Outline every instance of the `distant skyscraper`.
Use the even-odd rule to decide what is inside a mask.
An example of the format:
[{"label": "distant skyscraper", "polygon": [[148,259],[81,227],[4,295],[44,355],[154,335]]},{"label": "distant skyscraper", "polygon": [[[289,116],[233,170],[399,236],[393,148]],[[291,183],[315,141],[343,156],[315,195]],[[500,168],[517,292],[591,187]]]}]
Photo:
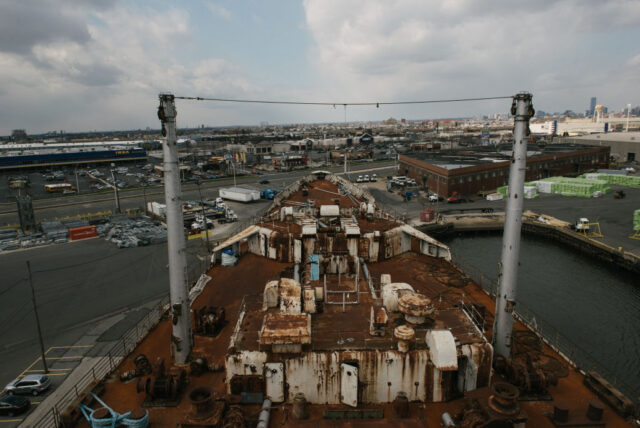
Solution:
[{"label": "distant skyscraper", "polygon": [[595,106],[597,105],[597,101],[596,97],[592,97],[590,101],[590,110],[589,108],[590,115],[593,115],[595,110]]}]

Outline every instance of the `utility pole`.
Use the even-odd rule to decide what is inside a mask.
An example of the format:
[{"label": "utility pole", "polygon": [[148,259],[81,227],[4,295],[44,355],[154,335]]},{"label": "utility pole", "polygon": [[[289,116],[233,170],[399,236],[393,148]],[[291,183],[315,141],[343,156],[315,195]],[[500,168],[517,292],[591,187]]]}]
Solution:
[{"label": "utility pole", "polygon": [[513,313],[515,309],[521,230],[522,211],[524,195],[524,185],[526,169],[527,142],[529,131],[529,119],[533,116],[532,97],[530,93],[523,92],[518,94],[514,97],[511,113],[514,117],[514,133],[513,152],[511,160],[503,237],[501,263],[499,267],[498,282],[498,292],[496,298],[496,313],[493,340],[495,352],[507,359],[511,357],[513,318]]},{"label": "utility pole", "polygon": [[141,181],[141,185],[143,190],[143,194],[144,212],[146,216],[148,213],[147,205],[146,192],[146,188],[148,185],[146,178],[142,180]]},{"label": "utility pole", "polygon": [[181,197],[181,189],[178,154],[176,138],[176,113],[174,97],[172,94],[159,94],[160,104],[158,111],[158,116],[162,124],[162,134],[165,138],[163,145],[166,211],[168,246],[169,274],[172,329],[171,352],[176,364],[185,364],[189,357],[193,344],[193,339],[191,329],[190,305],[188,293],[187,268],[185,254],[186,248]]},{"label": "utility pole", "polygon": [[234,187],[236,187],[236,170],[235,161],[236,160],[232,161],[233,171],[233,177],[234,183]]},{"label": "utility pole", "polygon": [[31,292],[32,303],[36,321],[39,341],[41,353],[41,357],[43,364],[44,372],[49,373],[46,361],[43,340],[42,336],[40,323],[38,314],[33,283],[31,270],[30,267],[30,261],[26,261],[29,281]]},{"label": "utility pole", "polygon": [[114,171],[115,163],[111,163],[111,167],[112,185],[114,189],[115,195],[116,209],[117,213],[121,213],[121,210],[119,197],[119,193],[117,185],[115,178]]},{"label": "utility pole", "polygon": [[344,157],[344,175],[346,180],[347,178],[347,174],[348,170],[347,163],[347,159],[348,155],[346,150],[345,148]]},{"label": "utility pole", "polygon": [[76,191],[78,195],[80,192],[79,183],[77,167],[75,169],[76,187]]}]

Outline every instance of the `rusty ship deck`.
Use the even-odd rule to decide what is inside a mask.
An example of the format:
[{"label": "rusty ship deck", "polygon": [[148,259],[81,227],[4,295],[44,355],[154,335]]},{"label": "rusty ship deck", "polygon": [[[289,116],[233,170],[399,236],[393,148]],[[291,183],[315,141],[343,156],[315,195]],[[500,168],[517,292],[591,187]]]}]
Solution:
[{"label": "rusty ship deck", "polygon": [[[256,426],[264,398],[274,394],[264,382],[269,382],[258,358],[287,367],[281,399],[273,399],[268,426],[371,426],[442,427],[442,413],[449,413],[459,427],[516,426],[523,414],[528,427],[581,426],[628,427],[630,423],[584,384],[585,376],[517,321],[514,328],[523,334],[510,371],[494,369],[491,363],[491,337],[495,303],[486,292],[451,263],[445,246],[411,231],[373,206],[373,198],[339,180],[320,175],[303,180],[278,196],[266,217],[252,228],[220,245],[214,252],[215,265],[206,273],[211,278],[192,305],[194,319],[204,307],[224,308],[224,323],[219,323],[213,334],[195,334],[191,360],[206,361],[197,371],[193,364],[181,367],[185,381],[171,404],[153,404],[143,390],[148,373],[123,383],[119,375],[136,369],[136,358],[143,353],[151,364],[162,358],[167,367],[171,366],[172,321],[167,314],[110,376],[91,386],[112,409],[121,414],[143,406],[148,413],[151,427],[223,426],[223,409],[232,409],[243,414],[227,420],[228,426]],[[472,384],[478,388],[444,383],[458,372],[439,366],[434,346],[426,338],[431,330],[443,331],[454,339],[460,368],[464,357],[462,350],[480,353]],[[300,380],[291,365],[302,366],[309,356],[351,363],[361,371],[354,403],[345,404],[344,390],[334,397],[331,380],[318,380],[330,374],[325,366],[316,366]],[[414,325],[405,322],[406,311],[385,309],[383,320],[372,314],[383,306],[389,279],[395,284],[409,284],[434,310]],[[548,379],[532,393],[522,381],[520,399],[508,404],[518,407],[498,415],[487,411],[496,392],[490,386],[507,382],[518,383],[517,368],[528,367],[527,381],[538,375]],[[373,360],[383,355],[390,367],[392,357],[402,361],[401,384],[415,384],[415,391],[404,391],[410,399],[398,402],[395,374],[384,378],[389,390],[373,385],[385,376]],[[218,406],[196,409],[192,391],[207,389]],[[406,341],[408,350],[401,351],[394,330],[407,323],[416,334]],[[338,206],[339,218],[319,217],[312,209],[325,205]],[[89,426],[74,406],[66,410],[65,418],[79,427]],[[294,391],[304,391],[307,398],[305,418],[299,418],[299,407],[294,399]],[[219,260],[223,248],[233,248],[237,263],[224,267]],[[591,403],[591,412],[603,410],[599,421],[585,417]],[[405,295],[387,293],[396,305],[402,306]],[[435,372],[442,376],[441,387],[433,387]],[[569,415],[565,422],[553,417],[567,410]],[[487,425],[492,417],[508,425]],[[319,254],[320,262],[306,258],[311,254]],[[267,282],[271,285],[273,302],[269,301]],[[293,289],[286,285],[297,276]],[[160,375],[155,363],[152,376]],[[287,207],[300,208],[297,214]]]}]

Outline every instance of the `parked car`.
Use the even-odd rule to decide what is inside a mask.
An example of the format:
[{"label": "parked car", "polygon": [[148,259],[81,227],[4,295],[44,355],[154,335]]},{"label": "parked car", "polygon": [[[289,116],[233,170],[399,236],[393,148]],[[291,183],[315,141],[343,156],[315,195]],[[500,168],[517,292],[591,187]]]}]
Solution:
[{"label": "parked car", "polygon": [[11,382],[5,387],[5,391],[10,395],[17,394],[31,394],[35,396],[47,390],[51,386],[51,382],[48,376],[41,374],[35,374],[31,375],[27,375],[21,378],[19,378]]},{"label": "parked car", "polygon": [[30,400],[24,397],[14,396],[6,396],[1,398],[0,399],[0,415],[12,417],[27,411],[31,404]]},{"label": "parked car", "polygon": [[268,184],[270,183],[269,180],[264,179],[260,181],[259,184]]}]

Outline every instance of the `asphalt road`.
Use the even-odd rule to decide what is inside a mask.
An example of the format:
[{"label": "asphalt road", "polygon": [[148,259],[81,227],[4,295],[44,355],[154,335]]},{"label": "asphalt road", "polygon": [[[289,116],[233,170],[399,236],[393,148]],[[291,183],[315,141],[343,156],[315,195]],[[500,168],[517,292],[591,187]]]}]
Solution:
[{"label": "asphalt road", "polygon": [[[40,221],[53,218],[106,211],[115,209],[114,191],[110,190],[99,193],[84,194],[62,197],[41,199],[33,201],[36,220]],[[268,174],[257,176],[238,177],[236,181],[238,185],[249,185],[258,189],[271,188],[280,189],[301,177],[310,173],[309,169],[289,172]],[[122,210],[143,207],[145,197],[148,202],[155,201],[164,203],[164,190],[162,186],[153,186],[143,190],[138,188],[121,190],[120,195],[121,206]],[[372,171],[383,177],[393,172],[393,164],[387,161],[382,162],[366,162],[349,166],[350,175]],[[233,178],[225,178],[202,182],[201,186],[202,198],[206,200],[217,197],[219,188],[233,186]],[[0,225],[15,224],[19,222],[15,203],[1,203],[0,208]],[[183,200],[200,200],[197,186],[192,183],[184,183],[182,187],[183,193]],[[332,167],[328,170],[341,173],[343,167]],[[261,180],[268,180],[269,184],[259,185]]]},{"label": "asphalt road", "polygon": [[[28,281],[26,261],[31,263],[34,288],[42,329],[44,345],[48,356],[56,356],[55,351],[72,345],[107,319],[116,322],[137,311],[141,305],[155,301],[168,294],[167,246],[163,244],[124,249],[118,249],[115,245],[100,238],[16,251],[0,254],[0,352],[0,389],[22,372],[40,356],[36,325]],[[206,251],[202,240],[189,241],[187,249],[189,277],[194,281],[204,269]],[[67,372],[58,363],[53,385],[62,380],[59,376]],[[139,317],[133,316],[128,323],[132,327]],[[36,363],[31,369],[42,369],[41,363]]]}]

